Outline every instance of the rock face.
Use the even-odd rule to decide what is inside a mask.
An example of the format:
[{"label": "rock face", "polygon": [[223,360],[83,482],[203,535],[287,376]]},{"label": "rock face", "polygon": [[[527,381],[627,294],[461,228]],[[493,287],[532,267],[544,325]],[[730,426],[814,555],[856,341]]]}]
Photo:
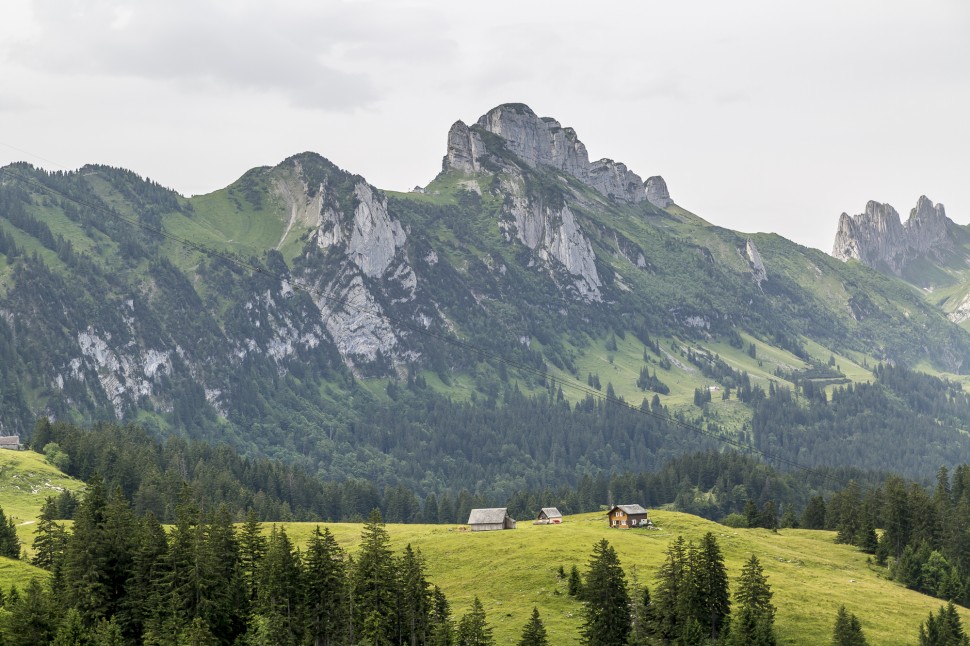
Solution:
[{"label": "rock face", "polygon": [[669,194],[665,180],[660,176],[652,176],[646,180],[645,184],[646,192],[646,199],[656,207],[664,209],[674,204]]},{"label": "rock face", "polygon": [[[573,177],[611,199],[626,203],[637,203],[646,199],[646,191],[642,179],[623,164],[606,158],[591,163],[585,145],[580,141],[572,128],[564,127],[556,120],[548,117],[540,118],[525,104],[503,104],[493,109],[479,119],[476,126],[502,138],[506,147],[530,167],[548,166]],[[481,159],[488,153],[480,135],[459,120],[449,130],[448,151],[443,164],[444,170],[455,169],[469,174],[481,171]]]},{"label": "rock face", "polygon": [[871,267],[888,270],[895,275],[900,275],[906,266],[914,259],[928,255],[937,256],[953,248],[951,228],[952,223],[946,215],[942,204],[934,204],[925,196],[921,196],[906,223],[901,223],[899,215],[892,206],[872,201],[868,202],[864,213],[852,217],[845,213],[841,215],[832,255],[841,260],[855,259]]},{"label": "rock face", "polygon": [[745,254],[751,268],[753,278],[759,285],[768,278],[765,266],[761,256],[752,240],[748,239],[745,246]]}]

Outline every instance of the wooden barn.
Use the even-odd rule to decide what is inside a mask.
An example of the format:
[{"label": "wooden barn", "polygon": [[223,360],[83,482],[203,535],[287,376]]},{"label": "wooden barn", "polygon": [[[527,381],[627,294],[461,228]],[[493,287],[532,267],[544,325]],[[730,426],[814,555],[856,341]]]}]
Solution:
[{"label": "wooden barn", "polygon": [[623,528],[646,527],[652,526],[652,522],[648,519],[648,511],[638,504],[629,504],[627,505],[616,505],[609,511],[608,516],[609,523],[611,528]]},{"label": "wooden barn", "polygon": [[516,521],[509,516],[506,508],[483,508],[471,510],[468,523],[472,531],[487,531],[509,529],[516,529]]},{"label": "wooden barn", "polygon": [[16,450],[14,451],[21,450],[19,435],[14,435],[12,436],[0,436],[0,449]]},{"label": "wooden barn", "polygon": [[562,515],[557,508],[552,507],[550,508],[542,508],[539,513],[535,522],[535,524],[562,524]]}]

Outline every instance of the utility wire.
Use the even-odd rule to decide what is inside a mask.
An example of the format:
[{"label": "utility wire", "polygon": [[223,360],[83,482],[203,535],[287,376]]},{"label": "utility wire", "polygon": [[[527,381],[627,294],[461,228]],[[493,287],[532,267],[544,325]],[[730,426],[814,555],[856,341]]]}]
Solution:
[{"label": "utility wire", "polygon": [[743,453],[749,453],[761,456],[767,462],[772,462],[811,474],[836,484],[841,484],[831,475],[787,457],[771,453],[748,444],[652,409],[640,407],[614,396],[610,396],[577,380],[567,380],[526,364],[512,360],[451,336],[412,324],[389,313],[360,306],[283,275],[276,274],[227,252],[212,248],[146,223],[101,204],[90,204],[7,167],[0,169],[0,176],[4,174],[82,207],[96,211],[164,238],[184,247],[213,258],[217,258],[243,269],[264,275],[279,281],[288,283],[293,289],[329,301],[332,305],[341,306],[392,323],[397,327],[443,342],[522,372],[530,373],[540,377],[556,386],[563,387],[604,402],[658,419],[674,427],[704,436],[729,446]]}]

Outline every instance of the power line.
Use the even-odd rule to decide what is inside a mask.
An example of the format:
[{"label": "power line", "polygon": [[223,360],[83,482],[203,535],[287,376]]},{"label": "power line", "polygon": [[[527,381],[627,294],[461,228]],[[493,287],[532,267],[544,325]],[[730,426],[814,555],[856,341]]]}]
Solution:
[{"label": "power line", "polygon": [[515,361],[476,346],[457,338],[415,325],[389,313],[364,307],[326,293],[321,290],[274,273],[229,253],[206,246],[121,213],[104,205],[90,204],[6,167],[0,168],[0,172],[87,209],[103,213],[128,224],[164,238],[182,246],[210,257],[219,259],[246,270],[264,275],[289,285],[294,289],[358,312],[381,319],[398,327],[443,342],[522,372],[534,374],[556,386],[567,388],[598,400],[658,419],[674,427],[705,436],[740,451],[761,456],[767,462],[772,462],[809,473],[813,473],[822,479],[836,482],[833,477],[814,468],[781,455],[773,454],[748,444],[652,409],[640,407],[614,396],[610,396],[577,380],[567,380],[526,364]]}]

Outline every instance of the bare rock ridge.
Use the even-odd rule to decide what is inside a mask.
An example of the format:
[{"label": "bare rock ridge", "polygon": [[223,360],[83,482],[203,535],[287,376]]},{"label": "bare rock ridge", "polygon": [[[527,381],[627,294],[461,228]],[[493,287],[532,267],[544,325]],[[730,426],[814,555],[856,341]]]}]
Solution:
[{"label": "bare rock ridge", "polygon": [[[663,209],[672,204],[664,180],[658,176],[650,178],[649,185],[623,164],[606,158],[590,163],[587,150],[572,128],[564,127],[555,119],[548,117],[538,117],[526,104],[502,104],[479,118],[476,125],[485,131],[501,137],[507,149],[533,168],[545,165],[576,178],[609,198],[626,203],[637,203],[647,200]],[[482,160],[488,152],[481,135],[461,121],[457,121],[449,130],[447,154],[443,162],[443,168],[472,174],[482,172]],[[650,200],[650,190],[655,198]]]},{"label": "bare rock ridge", "polygon": [[843,260],[855,259],[873,268],[886,269],[896,275],[900,275],[908,263],[917,258],[929,255],[937,256],[953,248],[952,221],[946,216],[943,204],[935,204],[925,196],[921,196],[906,222],[902,223],[896,210],[890,205],[872,201],[868,202],[864,213],[854,216],[845,213],[841,215],[832,253],[834,257]]}]

